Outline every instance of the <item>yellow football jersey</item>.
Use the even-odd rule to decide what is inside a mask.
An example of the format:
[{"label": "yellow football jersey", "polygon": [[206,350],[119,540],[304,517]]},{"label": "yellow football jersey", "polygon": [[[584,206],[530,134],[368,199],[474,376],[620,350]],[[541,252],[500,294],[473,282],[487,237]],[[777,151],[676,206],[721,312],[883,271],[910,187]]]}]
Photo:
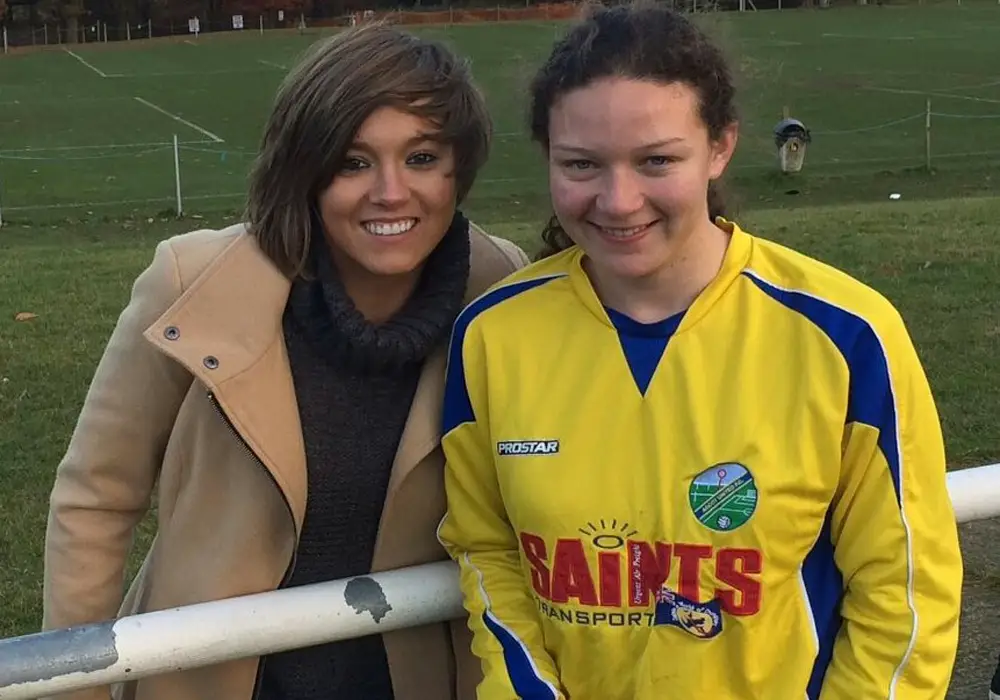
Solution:
[{"label": "yellow football jersey", "polygon": [[885,298],[842,272],[722,221],[732,235],[721,271],[684,313],[658,323],[639,323],[602,305],[581,266],[583,252],[575,247],[520,270],[468,306],[455,324],[447,371],[443,442],[448,511],[438,532],[458,566],[476,654],[484,663],[479,700],[545,699],[598,700],[792,700],[944,699],[956,653],[962,572],[955,519],[947,490],[942,432],[927,380],[901,317]]}]

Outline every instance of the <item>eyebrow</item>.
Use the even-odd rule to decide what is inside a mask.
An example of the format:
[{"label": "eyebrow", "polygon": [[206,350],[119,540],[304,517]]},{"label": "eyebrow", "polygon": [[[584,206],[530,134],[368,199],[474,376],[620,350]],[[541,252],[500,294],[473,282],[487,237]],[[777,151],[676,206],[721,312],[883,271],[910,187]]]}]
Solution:
[{"label": "eyebrow", "polygon": [[[684,142],[686,140],[682,137],[674,137],[666,139],[644,144],[633,150],[640,151],[646,151]],[[565,144],[554,143],[551,147],[552,150],[577,153],[585,155],[595,155],[594,151],[584,147]]]},{"label": "eyebrow", "polygon": [[[428,143],[442,143],[441,134],[422,132],[404,142],[406,147],[412,147],[419,144]],[[361,150],[371,150],[371,145],[362,140],[355,140],[350,144],[349,148]]]}]

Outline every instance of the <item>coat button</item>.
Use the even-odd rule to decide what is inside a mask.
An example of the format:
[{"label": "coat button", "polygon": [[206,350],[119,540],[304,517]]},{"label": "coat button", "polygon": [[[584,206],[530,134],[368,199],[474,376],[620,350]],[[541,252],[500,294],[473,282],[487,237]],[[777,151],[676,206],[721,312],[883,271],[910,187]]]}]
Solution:
[{"label": "coat button", "polygon": [[202,360],[205,367],[211,370],[218,368],[219,364],[218,360],[215,356],[207,356]]},{"label": "coat button", "polygon": [[180,333],[179,329],[175,326],[167,326],[164,331],[164,337],[169,340],[178,340]]}]

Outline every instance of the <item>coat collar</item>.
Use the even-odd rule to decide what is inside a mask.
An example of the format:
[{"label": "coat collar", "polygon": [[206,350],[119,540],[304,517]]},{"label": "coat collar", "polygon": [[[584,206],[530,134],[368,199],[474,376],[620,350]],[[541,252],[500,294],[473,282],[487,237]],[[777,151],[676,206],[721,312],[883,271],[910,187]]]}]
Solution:
[{"label": "coat collar", "polygon": [[[297,532],[301,532],[306,502],[306,461],[297,404],[282,331],[282,316],[291,284],[261,251],[253,237],[240,230],[226,247],[192,283],[168,310],[145,331],[145,337],[162,351],[182,364],[207,388],[228,421],[273,476],[291,508]],[[439,346],[425,362],[392,467],[387,503],[400,487],[408,473],[440,444],[441,414],[447,348]],[[464,302],[469,303],[516,266],[477,226],[470,227],[470,274]]]}]

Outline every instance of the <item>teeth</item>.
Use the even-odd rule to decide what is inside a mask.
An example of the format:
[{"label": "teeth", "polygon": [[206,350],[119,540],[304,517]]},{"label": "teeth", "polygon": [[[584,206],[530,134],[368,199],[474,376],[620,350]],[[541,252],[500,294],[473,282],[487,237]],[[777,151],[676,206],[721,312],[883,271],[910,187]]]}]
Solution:
[{"label": "teeth", "polygon": [[406,219],[408,220],[398,221],[391,223],[367,222],[363,224],[365,229],[371,234],[381,236],[386,236],[399,235],[408,231],[417,223],[416,219]]},{"label": "teeth", "polygon": [[616,228],[600,227],[604,233],[610,236],[618,238],[626,238],[634,235],[646,229],[649,225],[642,225],[642,226],[627,228]]}]

